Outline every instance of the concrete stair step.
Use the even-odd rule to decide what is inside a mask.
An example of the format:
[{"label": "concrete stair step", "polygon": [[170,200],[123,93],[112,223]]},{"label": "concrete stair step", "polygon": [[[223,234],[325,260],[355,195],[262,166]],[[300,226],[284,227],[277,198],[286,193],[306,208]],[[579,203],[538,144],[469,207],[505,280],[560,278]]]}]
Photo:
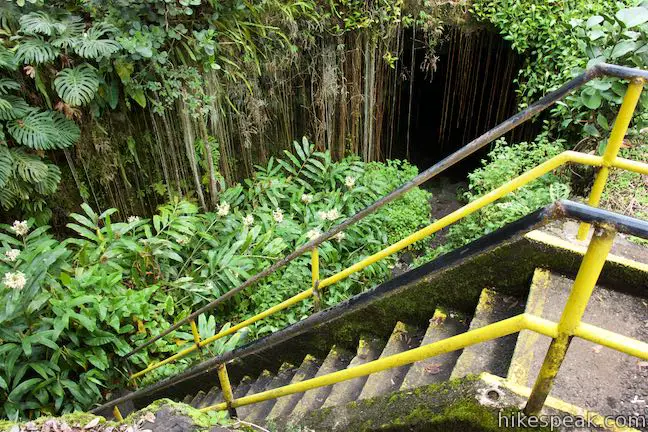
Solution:
[{"label": "concrete stair step", "polygon": [[[296,372],[294,365],[287,363],[283,363],[276,375],[268,385],[265,390],[276,388],[289,384]],[[264,422],[278,399],[271,399],[254,405],[255,407],[254,413],[247,417],[246,420],[256,424]]]},{"label": "concrete stair step", "polygon": [[201,390],[197,393],[196,393],[192,399],[189,404],[193,407],[198,407],[203,398],[207,395],[206,394],[204,391]]},{"label": "concrete stair step", "polygon": [[[637,400],[643,400],[648,393],[648,371],[638,359],[616,351],[578,338],[574,338],[554,383],[551,395],[566,402],[603,415],[622,415],[631,416],[642,410],[644,406]],[[648,303],[646,299],[619,292],[600,286],[596,286],[584,314],[583,322],[629,337],[644,341],[648,341]],[[573,286],[573,280],[547,270],[537,269],[534,275],[526,308],[527,312],[558,322]],[[521,331],[508,374],[508,380],[520,386],[532,387],[542,364],[551,339],[529,331]]]},{"label": "concrete stair step", "polygon": [[[401,386],[401,390],[413,389],[419,387],[448,380],[456,363],[462,351],[457,351],[440,355],[412,364]],[[456,312],[444,311],[437,308],[421,343],[421,346],[430,344],[456,335],[465,332],[468,326],[462,316]]]},{"label": "concrete stair step", "polygon": [[200,403],[196,408],[202,408],[213,405],[220,402],[219,398],[222,399],[222,393],[220,387],[214,385],[208,392],[204,398],[202,399]]},{"label": "concrete stair step", "polygon": [[[317,388],[305,392],[290,414],[291,421],[300,418],[308,412],[320,408],[324,403],[331,391],[333,386],[328,386]],[[334,346],[326,357],[315,376],[317,377],[341,370],[346,368],[352,358],[352,354],[347,351]]]},{"label": "concrete stair step", "polygon": [[[473,345],[465,348],[459,357],[450,376],[451,379],[460,378],[470,375],[475,375],[485,372],[504,377],[507,373],[516,342],[517,334],[513,334],[505,337],[486,342]],[[490,324],[522,313],[525,305],[517,298],[503,295],[490,289],[483,289],[474,315],[470,325],[469,330],[483,327]]]},{"label": "concrete stair step", "polygon": [[[245,395],[252,395],[264,391],[271,382],[274,376],[270,371],[264,370],[256,380],[250,385],[249,389]],[[247,421],[247,419],[253,417],[260,404],[253,404],[240,407],[236,409],[239,420],[240,419]]]},{"label": "concrete stair step", "polygon": [[[365,399],[392,392],[399,389],[409,369],[409,365],[399,367],[386,370],[370,375],[367,380],[358,398]],[[419,345],[422,334],[415,328],[398,321],[380,357],[383,358],[406,351]]]},{"label": "concrete stair step", "polygon": [[[291,395],[285,396],[277,399],[275,403],[267,417],[269,419],[281,417],[286,415],[292,411],[303,396],[304,393],[296,393]],[[319,361],[314,357],[310,355],[307,355],[289,383],[297,383],[314,377],[318,370],[320,365]]]},{"label": "concrete stair step", "polygon": [[[334,385],[332,390],[322,407],[324,408],[341,405],[348,402],[356,400],[360,394],[368,378],[367,376],[341,382]],[[378,359],[385,345],[383,341],[373,338],[361,338],[358,347],[357,354],[350,362],[348,368],[358,366],[372,361]]]},{"label": "concrete stair step", "polygon": [[235,398],[239,398],[245,396],[249,390],[251,386],[253,381],[251,377],[249,376],[245,376],[233,389],[233,394]]}]

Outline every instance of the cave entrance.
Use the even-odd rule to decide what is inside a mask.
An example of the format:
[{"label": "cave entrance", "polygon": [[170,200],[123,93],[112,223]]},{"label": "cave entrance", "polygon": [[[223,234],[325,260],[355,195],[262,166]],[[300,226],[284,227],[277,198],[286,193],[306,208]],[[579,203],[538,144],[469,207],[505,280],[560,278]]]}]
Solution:
[{"label": "cave entrance", "polygon": [[[451,28],[447,38],[437,49],[434,57],[430,55],[424,43],[412,29],[404,35],[402,61],[399,73],[404,79],[400,82],[398,118],[395,137],[387,152],[390,158],[408,159],[422,170],[426,169],[517,112],[517,107],[514,81],[523,63],[523,58],[513,51],[508,41],[492,31],[485,29],[469,31],[458,28]],[[487,147],[446,171],[444,176],[457,180],[465,180],[467,173],[475,169],[488,151]],[[527,123],[508,133],[507,138],[518,141],[532,139],[539,131],[539,122]]]}]

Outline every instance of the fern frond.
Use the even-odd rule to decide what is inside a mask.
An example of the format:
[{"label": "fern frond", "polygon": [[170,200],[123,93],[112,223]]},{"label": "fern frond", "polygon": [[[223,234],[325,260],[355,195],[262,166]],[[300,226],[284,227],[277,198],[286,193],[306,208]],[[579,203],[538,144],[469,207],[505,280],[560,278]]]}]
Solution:
[{"label": "fern frond", "polygon": [[19,20],[21,31],[26,34],[40,34],[48,36],[58,33],[64,29],[64,26],[57,20],[46,13],[41,11],[36,12],[32,12],[21,16]]},{"label": "fern frond", "polygon": [[15,169],[15,173],[22,179],[27,182],[32,183],[40,182],[46,179],[49,171],[48,165],[42,161],[39,157],[32,155],[26,153],[20,149],[15,150],[11,149],[12,157],[14,161]]},{"label": "fern frond", "polygon": [[52,113],[48,111],[39,111],[32,108],[24,118],[12,120],[7,123],[8,130],[11,136],[15,139],[17,143],[37,150],[47,150],[58,147],[56,143],[57,132],[54,126],[54,122]]},{"label": "fern frond", "polygon": [[102,38],[107,34],[113,33],[115,28],[104,23],[99,23],[88,30],[84,37],[80,38],[78,42],[74,47],[75,52],[82,57],[90,59],[98,59],[102,57],[108,56],[120,50],[121,46],[118,42],[110,38]]},{"label": "fern frond", "polygon": [[83,64],[73,68],[67,68],[58,73],[54,82],[55,88],[59,96],[67,103],[71,105],[76,106],[87,104],[94,98],[99,86],[99,78],[95,69],[91,66],[87,64]]},{"label": "fern frond", "polygon": [[81,18],[77,16],[70,16],[61,22],[61,23],[64,28],[56,38],[51,41],[52,45],[59,48],[72,48],[78,44],[81,37],[82,37],[85,26]]},{"label": "fern frond", "polygon": [[14,163],[12,158],[11,153],[7,147],[0,145],[0,189],[4,188],[8,181],[12,177],[14,168],[13,165]]},{"label": "fern frond", "polygon": [[27,102],[23,99],[19,97],[11,95],[7,95],[2,98],[10,103],[9,109],[2,109],[0,106],[0,120],[11,120],[23,117],[29,112],[30,108]]},{"label": "fern frond", "polygon": [[34,189],[39,193],[43,195],[49,195],[54,193],[57,189],[61,179],[61,171],[56,165],[52,164],[46,164],[48,171],[44,178],[41,181],[34,183]]},{"label": "fern frond", "polygon": [[11,90],[19,90],[20,88],[20,84],[14,80],[6,78],[0,78],[0,94],[6,94]]},{"label": "fern frond", "polygon": [[27,39],[20,42],[17,47],[15,52],[17,61],[26,64],[38,64],[50,62],[58,56],[59,50],[51,45],[40,37]]},{"label": "fern frond", "polygon": [[1,44],[0,46],[0,68],[5,69],[11,70],[15,70],[18,65],[14,54]]}]

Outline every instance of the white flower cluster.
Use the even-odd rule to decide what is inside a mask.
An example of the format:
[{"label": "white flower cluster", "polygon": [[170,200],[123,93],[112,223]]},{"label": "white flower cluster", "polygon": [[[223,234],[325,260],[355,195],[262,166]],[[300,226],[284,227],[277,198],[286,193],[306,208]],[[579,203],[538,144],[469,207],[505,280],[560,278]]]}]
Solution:
[{"label": "white flower cluster", "polygon": [[25,274],[19,271],[13,273],[9,272],[5,273],[3,280],[3,284],[8,287],[14,289],[21,290],[25,287],[26,281]]},{"label": "white flower cluster", "polygon": [[313,195],[309,194],[303,194],[301,197],[301,201],[306,204],[309,204],[313,202]]},{"label": "white flower cluster", "polygon": [[277,223],[281,223],[284,219],[284,215],[281,209],[279,208],[278,208],[272,212],[273,217],[274,219]]},{"label": "white flower cluster", "polygon": [[344,239],[346,236],[344,232],[340,232],[333,237],[338,243],[341,243]]},{"label": "white flower cluster", "polygon": [[243,224],[247,227],[249,227],[253,225],[254,221],[254,216],[251,214],[247,214],[243,219]]},{"label": "white flower cluster", "polygon": [[16,249],[10,249],[5,252],[5,256],[7,260],[11,262],[15,262],[20,253],[20,250]]},{"label": "white flower cluster", "polygon": [[220,216],[226,216],[229,214],[230,208],[230,204],[226,202],[221,202],[223,203],[216,205],[217,210],[217,214]]},{"label": "white flower cluster", "polygon": [[133,223],[141,221],[139,216],[132,215],[127,218],[127,222],[129,223]]},{"label": "white flower cluster", "polygon": [[350,189],[354,187],[356,181],[355,177],[350,176],[346,176],[345,181],[345,183],[346,187]]},{"label": "white flower cluster", "polygon": [[319,229],[311,229],[306,234],[309,239],[309,241],[312,241],[320,237],[322,233],[321,232]]},{"label": "white flower cluster", "polygon": [[29,231],[29,227],[28,226],[27,221],[19,221],[15,220],[12,226],[13,231],[17,234],[21,236],[25,236]]},{"label": "white flower cluster", "polygon": [[328,220],[333,221],[337,219],[341,216],[338,210],[334,208],[328,211],[318,211],[317,214],[318,218],[324,220]]}]

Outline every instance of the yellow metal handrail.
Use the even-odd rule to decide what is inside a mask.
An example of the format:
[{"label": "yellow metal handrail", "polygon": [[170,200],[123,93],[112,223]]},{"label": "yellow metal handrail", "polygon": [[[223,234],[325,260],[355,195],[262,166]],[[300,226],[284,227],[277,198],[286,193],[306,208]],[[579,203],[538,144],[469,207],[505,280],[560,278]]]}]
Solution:
[{"label": "yellow metal handrail", "polygon": [[[233,398],[225,365],[219,365],[218,374],[225,402],[208,407],[202,410],[217,410],[230,409],[328,385],[411,363],[518,332],[525,329],[551,337],[553,340],[535,384],[525,410],[529,414],[538,412],[542,407],[569,346],[572,337],[576,336],[648,361],[648,344],[581,322],[584,311],[608,255],[615,233],[613,227],[604,227],[595,231],[576,278],[572,292],[558,324],[530,314],[522,314],[496,323],[398,354],[383,358],[355,367],[237,399]],[[612,130],[604,156],[597,156],[571,151],[565,151],[457,210],[382,250],[325,279],[319,280],[319,259],[317,247],[313,247],[311,259],[312,287],[240,323],[205,340],[201,340],[194,321],[190,321],[194,340],[193,345],[132,375],[134,379],[175,360],[314,295],[318,301],[321,290],[414,243],[425,238],[486,206],[509,193],[568,163],[576,163],[600,168],[598,172],[588,201],[591,206],[598,206],[610,169],[615,168],[648,175],[648,164],[621,158],[617,156],[643,88],[643,79],[632,78]],[[590,225],[582,223],[579,229],[579,237],[586,236]]]}]

